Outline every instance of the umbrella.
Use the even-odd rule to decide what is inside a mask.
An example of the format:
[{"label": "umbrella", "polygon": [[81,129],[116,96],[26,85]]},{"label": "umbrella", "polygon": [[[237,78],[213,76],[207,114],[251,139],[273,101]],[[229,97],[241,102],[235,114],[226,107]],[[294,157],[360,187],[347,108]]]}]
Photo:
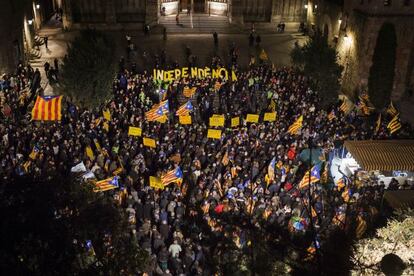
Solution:
[{"label": "umbrella", "polygon": [[304,162],[309,162],[310,156],[312,160],[311,161],[312,165],[315,165],[321,163],[323,160],[324,162],[324,156],[323,152],[321,148],[314,148],[310,149],[303,149],[299,156],[300,160]]}]

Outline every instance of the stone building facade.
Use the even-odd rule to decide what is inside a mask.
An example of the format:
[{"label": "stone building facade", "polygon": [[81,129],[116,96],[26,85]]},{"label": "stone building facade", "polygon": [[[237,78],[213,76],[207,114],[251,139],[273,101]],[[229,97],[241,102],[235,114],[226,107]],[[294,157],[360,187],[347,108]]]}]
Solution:
[{"label": "stone building facade", "polygon": [[[376,46],[381,40],[377,42],[379,32],[384,24],[390,24],[394,27],[396,35],[396,53],[394,82],[391,97],[392,102],[400,102],[407,92],[414,91],[414,0],[346,0],[342,1],[326,0],[309,0],[308,5],[307,21],[310,25],[314,24],[315,27],[328,34],[329,41],[336,46],[340,56],[340,60],[345,68],[343,78],[343,92],[355,98],[359,92],[367,90],[370,71],[373,61],[373,57]],[[375,93],[370,90],[370,94]]]},{"label": "stone building facade", "polygon": [[30,54],[34,47],[34,37],[36,32],[42,25],[53,14],[55,10],[59,8],[59,4],[63,0],[39,0],[35,1],[19,0],[0,0],[0,33],[4,39],[0,44],[0,74],[4,72],[11,72],[16,69],[16,65],[20,62],[27,62],[29,58]]},{"label": "stone building facade", "polygon": [[206,13],[214,15],[218,15],[227,16],[231,22],[242,24],[246,22],[277,22],[281,21],[292,22],[297,22],[304,21],[306,15],[304,6],[307,0],[63,0],[63,5],[66,15],[64,23],[66,27],[88,25],[96,25],[105,24],[109,27],[115,27],[122,24],[156,24],[159,17],[163,14],[170,15],[179,12],[186,12],[189,8],[195,13]]}]

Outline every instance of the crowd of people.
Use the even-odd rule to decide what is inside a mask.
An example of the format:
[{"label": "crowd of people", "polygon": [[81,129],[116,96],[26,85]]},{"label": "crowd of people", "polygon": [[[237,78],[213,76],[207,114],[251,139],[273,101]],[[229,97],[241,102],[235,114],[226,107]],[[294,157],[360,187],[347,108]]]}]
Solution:
[{"label": "crowd of people", "polygon": [[[24,174],[41,178],[55,171],[67,176],[73,166],[83,161],[87,169],[99,180],[113,176],[115,171],[120,178],[119,183],[126,188],[104,192],[116,199],[128,214],[132,239],[148,252],[150,259],[144,271],[149,275],[212,275],[216,268],[211,266],[212,258],[223,253],[210,239],[230,238],[240,250],[251,246],[251,240],[246,225],[260,228],[275,225],[294,234],[303,233],[310,229],[347,228],[345,215],[369,221],[373,206],[380,201],[384,187],[356,185],[351,183],[342,186],[335,184],[328,187],[330,179],[322,162],[320,181],[300,189],[300,182],[310,167],[300,156],[301,151],[311,146],[321,148],[326,155],[345,139],[386,139],[391,137],[384,122],[377,132],[373,123],[354,111],[347,114],[340,111],[340,102],[323,109],[317,92],[312,90],[307,77],[290,68],[275,68],[265,65],[253,66],[247,71],[237,73],[237,81],[205,79],[181,79],[168,84],[156,84],[150,75],[136,73],[122,63],[113,86],[113,98],[106,104],[93,110],[86,110],[66,100],[61,121],[45,123],[30,121],[30,109],[34,99],[35,73],[27,66],[20,65],[15,74],[3,75],[0,81],[0,102],[3,111],[0,115],[1,157],[0,175],[3,183]],[[184,176],[181,185],[171,183],[160,191],[149,186],[149,177],[161,175],[179,166]],[[166,123],[148,122],[144,113],[161,100],[168,100],[170,111]],[[208,139],[209,118],[214,114],[224,114],[227,119],[220,139]],[[180,125],[174,111],[189,99],[193,105],[192,125]],[[276,122],[246,123],[243,118],[250,113],[262,115],[266,112],[277,112]],[[157,140],[156,148],[145,147],[139,137],[127,135],[129,126],[141,127],[142,135]],[[288,134],[288,128],[302,114],[304,123],[297,135]],[[412,137],[412,130],[405,126],[394,137]],[[183,95],[184,87],[198,87],[190,99]],[[242,119],[239,127],[231,127],[229,119],[238,116]],[[274,177],[269,176],[268,166],[275,159]],[[102,110],[109,110],[112,118],[108,121],[103,119]],[[93,150],[93,158],[85,152],[87,146]],[[27,163],[35,147],[37,156]],[[327,117],[333,110],[335,118]]]}]

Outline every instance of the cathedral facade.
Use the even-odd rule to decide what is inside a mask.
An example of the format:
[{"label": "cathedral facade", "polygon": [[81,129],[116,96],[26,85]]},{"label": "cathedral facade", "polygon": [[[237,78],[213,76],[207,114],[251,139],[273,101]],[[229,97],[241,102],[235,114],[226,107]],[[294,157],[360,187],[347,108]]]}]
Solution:
[{"label": "cathedral facade", "polygon": [[230,22],[242,24],[249,22],[277,22],[281,21],[290,22],[299,22],[304,20],[306,15],[305,0],[64,0],[63,5],[65,13],[65,24],[68,28],[73,25],[92,24],[96,25],[105,24],[114,26],[127,23],[156,24],[161,16],[166,15],[171,15],[190,10],[194,13],[205,13],[211,15],[216,15],[227,16]]}]

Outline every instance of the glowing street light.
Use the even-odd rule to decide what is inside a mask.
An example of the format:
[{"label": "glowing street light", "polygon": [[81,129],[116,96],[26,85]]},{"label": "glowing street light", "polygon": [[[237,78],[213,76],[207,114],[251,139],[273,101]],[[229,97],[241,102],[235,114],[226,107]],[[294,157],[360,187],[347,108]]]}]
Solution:
[{"label": "glowing street light", "polygon": [[305,3],[304,8],[307,9],[308,7],[307,3],[306,5]]},{"label": "glowing street light", "polygon": [[40,10],[38,9],[40,9],[40,5],[38,3],[36,6],[36,9]]},{"label": "glowing street light", "polygon": [[352,42],[352,38],[350,37],[346,34],[344,36],[344,40],[346,44],[350,46]]},{"label": "glowing street light", "polygon": [[29,19],[28,22],[29,25],[32,25],[33,24],[33,20],[31,19]]}]

